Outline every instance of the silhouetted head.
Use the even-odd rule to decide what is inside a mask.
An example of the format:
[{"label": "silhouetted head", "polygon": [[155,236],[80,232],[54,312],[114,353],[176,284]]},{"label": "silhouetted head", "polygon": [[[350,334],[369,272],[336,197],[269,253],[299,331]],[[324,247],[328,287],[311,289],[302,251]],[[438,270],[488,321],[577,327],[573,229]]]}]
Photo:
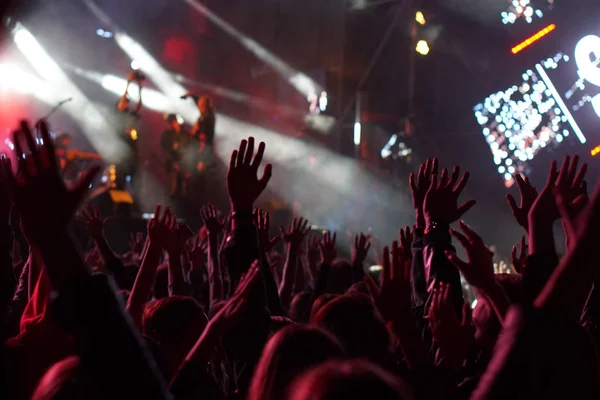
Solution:
[{"label": "silhouetted head", "polygon": [[352,266],[349,261],[342,259],[338,259],[333,262],[328,277],[326,287],[326,293],[343,294],[352,286]]},{"label": "silhouetted head", "polygon": [[251,382],[248,399],[255,400],[284,399],[286,389],[295,378],[312,367],[328,360],[342,357],[344,353],[343,347],[333,335],[317,327],[295,324],[283,328],[270,338],[264,349]]},{"label": "silhouetted head", "polygon": [[145,308],[142,323],[142,333],[157,342],[164,356],[170,373],[174,373],[200,336],[206,326],[208,320],[201,307],[196,300],[190,297],[180,296],[170,296],[147,304]]},{"label": "silhouetted head", "polygon": [[288,398],[292,400],[336,400],[340,399],[347,400],[359,399],[398,400],[407,400],[412,399],[410,387],[400,378],[365,360],[340,361],[338,360],[325,363],[312,369],[296,379],[290,388]]},{"label": "silhouetted head", "polygon": [[309,322],[313,322],[316,316],[321,309],[327,304],[334,299],[340,296],[341,295],[335,294],[324,294],[320,296],[313,302],[311,309]]},{"label": "silhouetted head", "polygon": [[312,305],[312,293],[304,291],[295,295],[292,301],[290,312],[290,319],[296,322],[303,323],[308,322]]},{"label": "silhouetted head", "polygon": [[340,296],[326,304],[317,314],[313,322],[318,325],[324,327],[333,333],[342,343],[351,357],[367,358],[374,361],[382,361],[387,354],[390,340],[386,326],[377,313],[369,297],[361,294]]}]

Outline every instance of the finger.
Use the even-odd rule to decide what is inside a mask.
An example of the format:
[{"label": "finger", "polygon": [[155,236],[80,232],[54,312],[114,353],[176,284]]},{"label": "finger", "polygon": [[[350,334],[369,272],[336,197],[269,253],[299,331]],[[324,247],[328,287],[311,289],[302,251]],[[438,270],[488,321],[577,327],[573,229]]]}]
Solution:
[{"label": "finger", "polygon": [[392,280],[393,276],[393,273],[391,269],[390,260],[389,249],[386,245],[383,249],[383,250],[382,277],[382,286],[387,283],[387,282]]},{"label": "finger", "polygon": [[516,268],[518,258],[517,255],[517,247],[516,245],[512,247],[511,256],[513,264]]},{"label": "finger", "polygon": [[398,242],[393,240],[391,251],[391,279],[394,280],[398,279],[402,279],[403,275],[401,268],[401,264],[399,259],[399,255]]},{"label": "finger", "polygon": [[428,159],[425,162],[424,173],[424,177],[422,178],[429,178],[431,174],[432,170],[432,160]]},{"label": "finger", "polygon": [[523,235],[521,239],[520,245],[521,243],[521,249],[525,249],[527,248],[526,239],[524,235]]},{"label": "finger", "polygon": [[578,169],[579,156],[578,155],[574,155],[568,167],[568,172],[567,174],[568,178],[568,182],[569,184],[573,183],[574,180],[576,175],[577,175]]},{"label": "finger", "polygon": [[261,186],[261,192],[266,187],[272,175],[272,166],[271,164],[267,164],[264,169],[263,175],[259,182]]},{"label": "finger", "polygon": [[465,171],[462,176],[456,187],[453,191],[453,193],[458,194],[462,193],[465,187],[468,182],[470,174],[469,171]]},{"label": "finger", "polygon": [[40,132],[41,138],[43,142],[42,147],[45,151],[41,153],[42,159],[41,159],[43,167],[49,168],[56,169],[56,160],[54,144],[49,131],[47,123],[43,120],[40,124]]},{"label": "finger", "polygon": [[91,183],[99,172],[101,168],[99,165],[96,165],[87,169],[82,176],[77,182],[71,191],[75,204],[79,204],[89,189]]},{"label": "finger", "polygon": [[583,163],[581,167],[575,177],[574,176],[572,187],[577,188],[581,187],[581,186],[584,181],[586,172],[587,172],[588,165],[587,163]]},{"label": "finger", "polygon": [[419,168],[417,177],[418,181],[416,181],[420,184],[422,184],[425,174],[425,167],[426,167],[425,163],[422,163]]},{"label": "finger", "polygon": [[428,190],[428,192],[436,189],[438,185],[437,184],[437,174],[433,174],[432,176],[431,174],[431,179],[430,186]]},{"label": "finger", "polygon": [[469,226],[464,222],[460,220],[459,225],[460,227],[463,231],[471,243],[483,243],[483,239]]},{"label": "finger", "polygon": [[29,173],[26,161],[26,156],[23,151],[20,139],[21,134],[20,131],[15,131],[13,134],[13,139],[15,151],[17,157],[18,171],[18,175],[21,175],[25,177],[29,176]]},{"label": "finger", "polygon": [[556,205],[560,215],[565,225],[565,227],[568,231],[568,234],[574,234],[575,232],[574,222],[570,213],[567,207],[566,201],[561,192],[558,188],[554,187],[554,193]]},{"label": "finger", "polygon": [[36,143],[34,139],[31,131],[27,122],[23,120],[20,124],[21,130],[24,134],[26,142],[28,147],[29,155],[31,158],[33,165],[34,171],[29,172],[33,174],[40,170],[41,165]]},{"label": "finger", "polygon": [[370,248],[371,244],[370,240],[366,245],[364,249],[365,254],[367,254]]},{"label": "finger", "polygon": [[262,161],[265,150],[265,146],[266,147],[264,142],[260,142],[257,152],[252,163],[251,164],[251,168],[252,166],[253,170],[257,171],[259,166]]},{"label": "finger", "polygon": [[230,170],[235,169],[237,161],[238,154],[238,150],[234,150],[231,155],[229,168]]},{"label": "finger", "polygon": [[519,191],[521,198],[523,198],[524,197],[527,190],[526,189],[526,183],[521,175],[522,174],[515,174],[515,178]]},{"label": "finger", "polygon": [[91,218],[91,216],[90,216],[85,208],[82,208],[81,213],[85,218],[85,220],[90,220]]},{"label": "finger", "polygon": [[471,250],[472,247],[470,242],[469,241],[466,236],[457,231],[450,229],[450,231],[451,235],[455,237],[467,251],[467,252]]},{"label": "finger", "polygon": [[455,186],[455,185],[458,180],[460,173],[460,166],[456,165],[457,166],[454,166],[450,179],[447,186],[451,188]]},{"label": "finger", "polygon": [[558,175],[557,170],[556,171],[557,164],[555,160],[554,159],[551,163],[549,170],[547,182],[546,185],[551,185],[555,183]]},{"label": "finger", "polygon": [[157,204],[155,208],[154,217],[154,219],[160,220],[161,205],[159,204]]},{"label": "finger", "polygon": [[557,177],[552,183],[557,186],[561,186],[566,184],[568,180],[568,173],[570,162],[570,158],[567,154],[567,156],[565,156]]},{"label": "finger", "polygon": [[354,246],[355,249],[357,249],[359,245],[358,240],[358,235],[355,235]]},{"label": "finger", "polygon": [[251,164],[254,151],[254,143],[255,141],[253,137],[249,137],[248,140],[248,144],[244,160],[244,165],[249,167]]},{"label": "finger", "polygon": [[439,183],[438,188],[445,188],[448,182],[448,170],[445,168],[443,168],[441,174]]},{"label": "finger", "polygon": [[432,167],[431,174],[434,175],[438,175],[438,160],[437,158],[433,158],[432,163]]},{"label": "finger", "polygon": [[519,211],[519,207],[518,207],[514,198],[511,194],[507,194],[506,197],[507,200],[509,204],[510,209],[514,216]]},{"label": "finger", "polygon": [[263,226],[266,231],[268,231],[270,227],[270,213],[265,211],[263,221]]},{"label": "finger", "polygon": [[100,217],[100,215],[98,207],[94,205],[93,208],[94,213],[94,217],[99,219]]},{"label": "finger", "polygon": [[471,200],[464,203],[460,206],[457,209],[457,213],[459,218],[461,217],[467,212],[476,204],[476,200]]},{"label": "finger", "polygon": [[445,254],[449,261],[464,274],[464,271],[468,271],[469,267],[469,264],[460,259],[456,254],[446,250]]},{"label": "finger", "polygon": [[417,191],[418,190],[415,182],[415,178],[414,173],[410,173],[409,178],[409,184],[410,188],[413,193]]},{"label": "finger", "polygon": [[238,166],[242,166],[244,163],[244,159],[248,142],[245,139],[241,141],[238,154],[237,157],[237,164]]},{"label": "finger", "polygon": [[337,233],[335,232],[334,231],[331,243],[334,248],[336,244],[336,237]]},{"label": "finger", "polygon": [[286,234],[285,230],[283,226],[280,226],[280,231],[282,236],[286,236]]}]

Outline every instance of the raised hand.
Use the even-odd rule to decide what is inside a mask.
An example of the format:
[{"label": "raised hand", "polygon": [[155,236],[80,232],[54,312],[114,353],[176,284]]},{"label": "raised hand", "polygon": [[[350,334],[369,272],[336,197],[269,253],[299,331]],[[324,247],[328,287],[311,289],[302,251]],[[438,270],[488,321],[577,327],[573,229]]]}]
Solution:
[{"label": "raised hand", "polygon": [[329,230],[323,233],[323,239],[319,242],[319,246],[321,254],[321,258],[323,263],[332,264],[335,259],[336,259],[337,255],[337,251],[335,246],[336,242],[336,235],[335,231],[332,236]]},{"label": "raised hand", "polygon": [[189,255],[192,265],[197,266],[202,265],[205,259],[206,255],[208,251],[208,238],[202,238],[201,235],[197,235],[194,239],[189,249]]},{"label": "raised hand", "polygon": [[458,199],[468,181],[469,175],[469,171],[465,172],[459,181],[460,168],[455,166],[449,178],[447,169],[443,169],[439,178],[436,174],[432,175],[430,186],[425,197],[423,206],[425,221],[428,226],[435,222],[446,224],[451,224],[459,219],[471,208],[476,204],[475,200],[468,201],[459,206]]},{"label": "raised hand", "polygon": [[412,292],[411,281],[411,261],[403,255],[396,240],[392,243],[391,254],[387,245],[383,250],[382,269],[379,288],[372,279],[367,274],[365,277],[365,282],[374,303],[385,322],[396,322],[402,316],[411,310],[411,296]]},{"label": "raised hand", "polygon": [[200,210],[200,214],[204,224],[209,234],[218,235],[222,230],[226,222],[225,218],[219,220],[217,209],[211,204],[207,204],[209,205],[202,206]]},{"label": "raised hand", "polygon": [[145,237],[143,232],[137,232],[136,234],[130,233],[128,244],[131,253],[136,254],[141,254],[144,248],[145,244]]},{"label": "raised hand", "polygon": [[406,257],[412,260],[412,251],[413,233],[410,227],[406,226],[405,228],[401,228],[399,232],[400,244],[401,251],[403,252]]},{"label": "raised hand", "polygon": [[584,180],[587,169],[587,163],[582,164],[581,168],[578,170],[579,157],[575,155],[572,159],[566,155],[554,185],[553,192],[556,200],[559,196],[562,204],[568,212],[571,217],[574,217],[582,211],[589,201],[587,194],[587,185]]},{"label": "raised hand", "polygon": [[86,208],[82,208],[81,213],[82,217],[79,219],[85,226],[88,232],[92,238],[97,238],[103,236],[104,232],[104,228],[109,218],[101,219],[97,206],[91,206],[91,205]]},{"label": "raised hand", "polygon": [[55,151],[52,139],[45,121],[39,123],[40,135],[37,143],[27,122],[23,121],[20,126],[20,130],[14,133],[15,154],[18,162],[18,171],[16,175],[8,174],[9,170],[4,169],[7,176],[9,188],[28,228],[37,242],[51,231],[64,230],[86,193],[92,180],[99,170],[98,166],[86,170],[76,184],[71,188],[66,187],[59,174],[56,162]]},{"label": "raised hand", "polygon": [[416,222],[417,226],[424,227],[425,223],[423,208],[424,200],[431,183],[431,178],[432,174],[438,175],[438,160],[434,158],[432,159],[427,159],[426,162],[421,164],[416,179],[414,173],[411,173],[409,177],[409,183],[411,190],[411,194],[413,205],[416,215]]},{"label": "raised hand", "polygon": [[360,235],[355,235],[354,246],[352,250],[352,264],[354,265],[359,264],[363,264],[368,254],[371,245],[370,238],[361,233]]},{"label": "raised hand", "polygon": [[511,254],[513,267],[518,274],[523,274],[526,267],[526,263],[528,255],[527,248],[526,240],[525,236],[522,236],[520,244],[513,246]]},{"label": "raised hand", "polygon": [[472,313],[469,303],[464,303],[462,313],[462,319],[457,315],[453,304],[451,286],[441,281],[432,293],[431,304],[429,309],[428,320],[434,343],[439,347],[436,356],[436,360],[438,364],[449,368],[460,369],[463,365],[468,353],[469,348],[474,339],[475,329],[472,323]]},{"label": "raised hand", "polygon": [[159,248],[164,249],[172,238],[174,226],[176,222],[171,213],[170,207],[166,207],[161,216],[162,205],[157,205],[155,209],[154,216],[148,223],[147,233],[151,244]]},{"label": "raised hand", "polygon": [[247,141],[243,139],[238,150],[233,151],[227,176],[227,187],[230,199],[231,207],[234,212],[243,211],[251,212],[253,203],[264,190],[271,177],[272,171],[272,165],[268,164],[265,166],[262,178],[258,179],[257,174],[259,166],[262,160],[265,149],[264,141],[260,143],[256,154],[254,157],[254,138],[250,137]]},{"label": "raised hand", "polygon": [[301,218],[294,218],[291,226],[286,230],[282,227],[280,227],[281,237],[285,243],[298,247],[302,244],[302,242],[307,234],[310,230],[310,226],[308,226],[308,220]]},{"label": "raised hand", "polygon": [[465,235],[451,229],[451,234],[459,241],[464,248],[468,258],[467,262],[460,259],[454,252],[446,251],[446,255],[451,262],[460,270],[466,280],[472,285],[477,288],[485,290],[495,285],[496,283],[494,272],[491,252],[485,245],[481,237],[461,220],[459,225]]},{"label": "raised hand", "polygon": [[509,194],[506,195],[507,200],[511,209],[513,215],[518,224],[528,231],[529,227],[528,220],[528,214],[539,193],[531,183],[528,178],[517,174],[515,177],[520,194],[521,199],[520,206],[518,206],[513,196]]},{"label": "raised hand", "polygon": [[266,212],[261,209],[254,209],[254,219],[257,230],[260,250],[265,253],[270,252],[277,243],[281,240],[281,236],[277,236],[273,238],[270,238],[270,214]]}]

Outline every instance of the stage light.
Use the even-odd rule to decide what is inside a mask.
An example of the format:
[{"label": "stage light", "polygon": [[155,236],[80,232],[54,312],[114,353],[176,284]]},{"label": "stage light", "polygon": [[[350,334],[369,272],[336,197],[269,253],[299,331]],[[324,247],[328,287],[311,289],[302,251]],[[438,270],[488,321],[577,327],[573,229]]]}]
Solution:
[{"label": "stage light", "polygon": [[427,41],[423,40],[419,40],[417,43],[416,47],[416,51],[420,54],[422,55],[426,55],[429,53],[430,49],[428,44]]},{"label": "stage light", "polygon": [[141,66],[139,61],[134,59],[135,60],[132,60],[130,65],[131,69],[135,70],[139,70]]},{"label": "stage light", "polygon": [[319,108],[321,112],[325,112],[327,108],[328,104],[328,99],[327,92],[323,91],[319,99]]},{"label": "stage light", "polygon": [[105,38],[109,38],[113,37],[113,33],[109,31],[106,31],[102,29],[98,29],[97,28],[96,33],[99,37]]},{"label": "stage light", "polygon": [[17,22],[12,32],[14,42],[19,50],[25,57],[38,74],[46,81],[53,92],[77,99],[65,105],[64,109],[80,124],[91,143],[102,155],[110,160],[120,160],[128,156],[129,149],[117,140],[110,140],[109,133],[114,131],[104,117],[79,88],[75,85],[61,68],[25,26]]},{"label": "stage light", "polygon": [[597,146],[591,150],[591,155],[594,156],[598,155],[600,152],[600,145]]},{"label": "stage light", "polygon": [[355,122],[354,127],[354,144],[358,146],[359,144],[360,146],[361,138],[361,123],[359,122]]},{"label": "stage light", "polygon": [[426,20],[423,13],[421,11],[417,11],[416,14],[415,18],[416,22],[420,24],[420,25],[424,25],[426,24]]},{"label": "stage light", "polygon": [[514,55],[520,52],[524,49],[528,47],[532,44],[536,42],[556,29],[556,24],[551,24],[546,27],[530,37],[520,43],[512,48],[511,51]]}]

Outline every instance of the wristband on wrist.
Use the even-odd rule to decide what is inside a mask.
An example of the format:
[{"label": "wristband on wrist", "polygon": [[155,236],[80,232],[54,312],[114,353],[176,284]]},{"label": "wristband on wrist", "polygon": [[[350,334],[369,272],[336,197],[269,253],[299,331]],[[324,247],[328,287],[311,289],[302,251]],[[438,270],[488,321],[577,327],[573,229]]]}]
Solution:
[{"label": "wristband on wrist", "polygon": [[424,232],[424,245],[426,246],[430,244],[441,243],[451,243],[451,237],[449,231],[449,224],[443,223],[431,222],[426,228]]}]

